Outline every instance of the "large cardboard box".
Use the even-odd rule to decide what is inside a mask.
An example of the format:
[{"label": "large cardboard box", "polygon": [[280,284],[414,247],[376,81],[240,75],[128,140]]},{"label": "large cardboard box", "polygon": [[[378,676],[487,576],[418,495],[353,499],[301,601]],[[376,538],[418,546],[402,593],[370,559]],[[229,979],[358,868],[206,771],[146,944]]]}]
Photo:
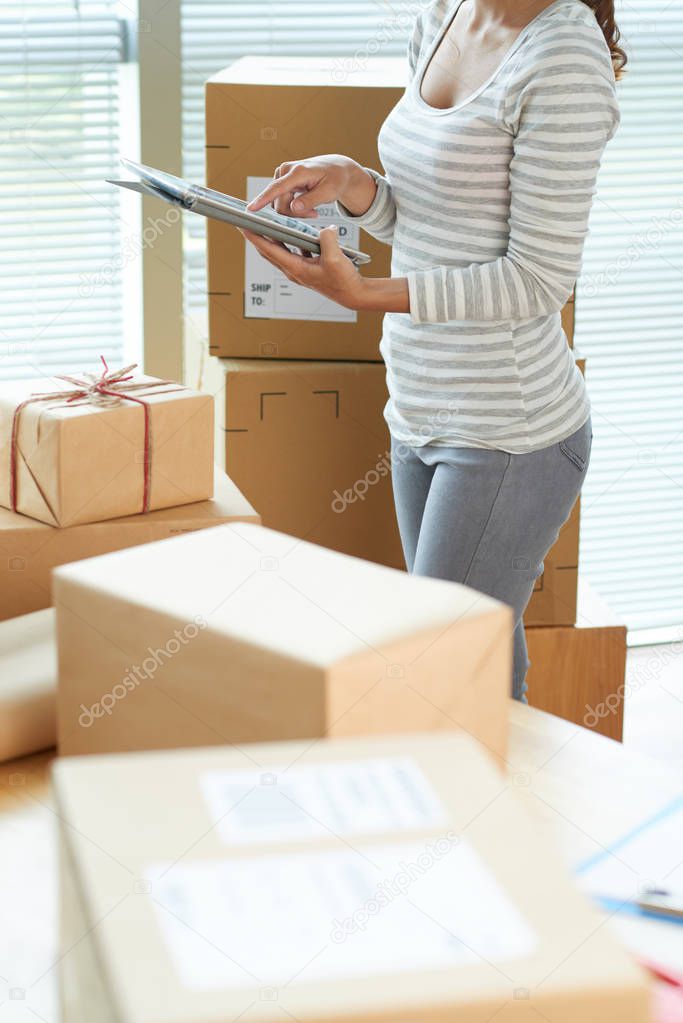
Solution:
[{"label": "large cardboard box", "polygon": [[[121,371],[78,385],[75,377],[68,384],[56,379],[36,389],[34,382],[9,383],[0,389],[0,505],[54,526],[69,527],[211,499],[213,486],[214,407],[212,398],[179,384]],[[105,391],[92,393],[86,388],[101,385]]]},{"label": "large cardboard box", "polygon": [[417,577],[346,556],[255,525],[235,524],[63,567],[54,573],[59,659],[58,731],[60,752],[71,754],[291,739],[461,727],[477,737],[495,755],[504,756],[511,675],[511,609],[458,584]]},{"label": "large cardboard box", "polygon": [[101,522],[65,528],[54,527],[0,507],[0,621],[48,607],[51,603],[51,572],[56,566],[110,552],[233,521],[259,522],[259,517],[234,483],[216,468],[214,479],[214,499],[168,509]]},{"label": "large cardboard box", "polygon": [[227,471],[259,511],[264,525],[341,552],[398,568],[405,567],[393,503],[389,433],[382,413],[387,400],[384,365],[377,364],[293,361],[223,360],[225,385],[220,394],[224,405],[224,445]]},{"label": "large cardboard box", "polygon": [[[208,186],[241,197],[252,197],[271,178],[277,165],[324,153],[342,153],[369,167],[382,170],[376,142],[381,125],[404,92],[407,67],[402,59],[363,56],[361,60],[343,58],[256,56],[242,58],[210,78],[206,85],[206,173]],[[345,311],[312,292],[291,284],[250,249],[231,226],[208,221],[208,271],[210,352],[216,356],[294,359],[322,359],[379,360],[382,313]],[[374,277],[390,277],[390,248],[335,217],[332,207],[320,207],[320,224],[341,222],[347,243],[368,253],[373,260],[363,272]],[[573,344],[573,297],[561,314],[569,343]]]},{"label": "large cardboard box", "polygon": [[[390,440],[383,413],[387,397],[384,366],[369,364],[249,360],[220,360],[225,376],[218,397],[218,409],[225,433],[226,470],[261,513],[264,525],[337,550],[396,568],[405,567],[395,515],[390,472]],[[544,562],[544,574],[537,582],[524,619],[528,625],[571,624],[576,620],[580,508],[579,501]],[[586,360],[577,356],[577,363],[583,373]]]},{"label": "large cardboard box", "polygon": [[58,760],[52,770],[61,846],[61,926],[60,989],[63,1018],[71,1023],[95,1020],[128,1023],[213,1023],[237,1018],[259,1023],[287,1018],[304,1023],[392,1023],[419,1019],[428,1023],[538,1022],[647,1023],[650,997],[642,973],[570,881],[549,838],[512,787],[468,736],[444,735],[251,746],[248,751],[221,749]]},{"label": "large cardboard box", "polygon": [[530,703],[534,706],[619,741],[623,738],[624,705],[627,693],[626,674],[626,626],[585,580],[580,580],[576,625],[526,628],[526,633],[530,664],[528,678]]},{"label": "large cardboard box", "polygon": [[[239,197],[252,197],[272,177],[277,165],[323,153],[342,153],[364,165],[381,170],[376,141],[381,125],[402,94],[406,78],[405,61],[392,58],[369,58],[349,70],[340,58],[270,57],[245,57],[210,79],[206,86],[206,166],[208,186]],[[211,220],[208,224],[208,276],[211,353],[218,356],[299,359],[341,359],[379,361],[382,313],[346,310],[310,291],[292,284],[250,248],[234,228]],[[390,277],[390,248],[345,223],[345,241],[373,257],[365,272],[375,277]],[[333,214],[333,209],[322,208],[321,214]]]}]

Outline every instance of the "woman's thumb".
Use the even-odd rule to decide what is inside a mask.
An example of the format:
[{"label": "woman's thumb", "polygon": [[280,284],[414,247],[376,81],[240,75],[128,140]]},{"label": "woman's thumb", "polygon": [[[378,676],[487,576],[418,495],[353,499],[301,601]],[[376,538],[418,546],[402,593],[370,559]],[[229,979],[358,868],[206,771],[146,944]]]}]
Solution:
[{"label": "woman's thumb", "polygon": [[320,232],[320,242],[321,256],[328,258],[340,254],[340,249],[338,233],[338,228],[335,224],[322,229]]}]

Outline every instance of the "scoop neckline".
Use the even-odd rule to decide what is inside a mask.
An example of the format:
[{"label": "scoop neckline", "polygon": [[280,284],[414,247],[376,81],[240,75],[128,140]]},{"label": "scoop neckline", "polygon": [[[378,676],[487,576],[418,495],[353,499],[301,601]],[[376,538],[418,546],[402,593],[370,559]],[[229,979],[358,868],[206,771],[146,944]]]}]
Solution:
[{"label": "scoop neckline", "polygon": [[464,0],[456,0],[445,19],[417,73],[413,77],[411,93],[413,98],[424,111],[435,116],[442,116],[456,112],[464,108],[480,96],[494,81],[521,45],[531,28],[535,24],[553,9],[568,1],[566,0],[556,0],[541,11],[522,29],[491,75],[478,89],[454,106],[443,108],[434,107],[426,102],[422,95],[422,85],[428,68],[443,39],[452,25]]}]

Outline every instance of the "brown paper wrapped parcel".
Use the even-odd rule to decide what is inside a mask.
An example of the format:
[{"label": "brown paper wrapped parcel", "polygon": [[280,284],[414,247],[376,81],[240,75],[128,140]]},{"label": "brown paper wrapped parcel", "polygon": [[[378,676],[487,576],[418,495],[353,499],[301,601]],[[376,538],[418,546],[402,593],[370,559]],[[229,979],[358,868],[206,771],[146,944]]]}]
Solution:
[{"label": "brown paper wrapped parcel", "polygon": [[122,370],[69,377],[7,385],[0,389],[0,505],[51,525],[68,526],[104,520],[209,499],[213,490],[214,399],[178,384],[132,373],[133,365]]}]

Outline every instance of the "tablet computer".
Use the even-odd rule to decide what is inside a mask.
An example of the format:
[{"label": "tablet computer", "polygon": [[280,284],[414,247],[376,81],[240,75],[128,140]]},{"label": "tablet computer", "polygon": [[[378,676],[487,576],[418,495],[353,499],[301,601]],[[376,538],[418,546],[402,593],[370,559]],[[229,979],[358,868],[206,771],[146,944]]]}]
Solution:
[{"label": "tablet computer", "polygon": [[[220,220],[283,243],[289,247],[320,254],[319,231],[307,221],[283,215],[270,208],[254,212],[247,210],[247,202],[206,187],[197,185],[165,172],[122,158],[121,162],[138,180],[116,180],[108,179],[110,183],[162,199],[167,202],[208,218]],[[353,263],[359,266],[369,263],[371,257],[342,243],[341,249]]]}]

